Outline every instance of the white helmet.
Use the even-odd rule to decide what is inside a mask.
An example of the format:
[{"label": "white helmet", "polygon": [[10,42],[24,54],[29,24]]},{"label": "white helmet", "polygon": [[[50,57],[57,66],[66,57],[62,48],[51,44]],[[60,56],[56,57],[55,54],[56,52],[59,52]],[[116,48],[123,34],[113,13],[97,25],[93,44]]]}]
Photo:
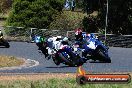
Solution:
[{"label": "white helmet", "polygon": [[68,39],[69,38],[65,37],[64,36],[63,41],[68,41]]},{"label": "white helmet", "polygon": [[63,38],[61,36],[57,36],[57,38]]},{"label": "white helmet", "polygon": [[49,42],[53,42],[53,38],[48,38],[47,42],[48,41]]}]

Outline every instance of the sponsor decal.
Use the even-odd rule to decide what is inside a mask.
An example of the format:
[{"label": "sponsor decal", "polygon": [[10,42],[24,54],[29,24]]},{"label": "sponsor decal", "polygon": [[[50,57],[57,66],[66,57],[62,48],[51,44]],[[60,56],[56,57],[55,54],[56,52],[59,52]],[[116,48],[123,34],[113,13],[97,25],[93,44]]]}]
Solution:
[{"label": "sponsor decal", "polygon": [[83,66],[79,66],[78,69],[78,71],[76,77],[76,82],[79,84],[94,83],[130,83],[131,79],[131,76],[128,74],[93,74],[89,73],[91,74],[86,74],[85,70],[81,67]]}]

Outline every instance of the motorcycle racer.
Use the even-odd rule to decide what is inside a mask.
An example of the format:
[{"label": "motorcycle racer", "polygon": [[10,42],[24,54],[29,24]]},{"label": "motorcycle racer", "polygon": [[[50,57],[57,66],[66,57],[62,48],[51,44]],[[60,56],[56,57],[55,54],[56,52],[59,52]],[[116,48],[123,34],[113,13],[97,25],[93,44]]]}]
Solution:
[{"label": "motorcycle racer", "polygon": [[70,40],[66,37],[62,38],[61,36],[55,36],[57,37],[52,37],[48,38],[47,42],[49,43],[47,43],[48,47],[47,46],[49,56],[55,54],[56,54],[56,52],[60,51],[62,48],[70,44],[68,43],[69,41]]},{"label": "motorcycle racer", "polygon": [[49,58],[48,56],[49,60],[51,56],[52,55],[56,53],[56,52],[59,48],[59,46],[61,42],[60,43],[61,37],[62,36],[57,36],[55,37],[51,37],[47,39],[47,48],[46,48],[48,51]]},{"label": "motorcycle racer", "polygon": [[35,36],[35,40],[36,44],[39,48],[38,50],[40,50],[40,46],[41,48],[46,41],[46,38],[42,36]]},{"label": "motorcycle racer", "polygon": [[2,30],[0,28],[0,46],[5,46],[7,48],[11,47],[10,46],[8,42],[8,41],[5,40],[3,36]]},{"label": "motorcycle racer", "polygon": [[75,31],[75,41],[82,41],[83,40],[82,29],[81,28],[77,28]]},{"label": "motorcycle racer", "polygon": [[86,32],[83,32],[81,28],[77,28],[75,31],[75,45],[79,45],[79,48],[82,48],[82,45],[87,42],[85,40],[86,38]]},{"label": "motorcycle racer", "polygon": [[58,65],[61,63],[63,63],[70,66],[80,65],[84,63],[86,61],[85,59],[80,57],[78,53],[77,55],[77,53],[73,51],[73,49],[70,45],[70,39],[67,37],[63,37],[63,38],[60,36],[55,36],[57,37],[52,37],[48,38],[47,43],[48,41],[48,48],[47,46],[49,57],[50,58],[52,58],[55,64]]},{"label": "motorcycle racer", "polygon": [[[68,44],[68,38],[66,37],[62,38],[61,36],[56,36],[58,37],[52,37],[47,40],[48,42],[48,47],[47,47],[49,51],[49,52],[47,53],[52,54],[51,51],[53,48],[55,51],[59,51],[57,50],[61,49],[62,45],[64,45]],[[53,52],[53,51],[52,50],[52,52]]]},{"label": "motorcycle racer", "polygon": [[48,50],[46,49],[47,45],[46,42],[46,38],[42,36],[35,36],[35,40],[37,47],[38,45],[38,50],[41,50],[42,52],[45,56],[45,59],[48,55]]}]

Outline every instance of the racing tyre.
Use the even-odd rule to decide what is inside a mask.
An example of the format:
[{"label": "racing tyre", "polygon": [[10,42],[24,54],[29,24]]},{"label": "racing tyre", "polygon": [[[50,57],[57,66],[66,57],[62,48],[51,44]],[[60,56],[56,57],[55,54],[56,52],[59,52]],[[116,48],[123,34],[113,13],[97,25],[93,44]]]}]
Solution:
[{"label": "racing tyre", "polygon": [[6,48],[9,48],[10,46],[8,42],[4,44]]},{"label": "racing tyre", "polygon": [[54,62],[57,66],[60,65],[60,61],[56,58],[57,56],[58,55],[52,57]]},{"label": "racing tyre", "polygon": [[105,54],[105,51],[104,50],[100,48],[99,50],[98,48],[98,54],[100,58],[100,62],[101,61],[108,63],[111,63],[111,60],[109,56]]},{"label": "racing tyre", "polygon": [[111,60],[109,56],[108,59],[107,57],[105,62],[107,63],[111,63]]},{"label": "racing tyre", "polygon": [[87,60],[85,59],[80,58],[78,63],[77,66],[77,67],[81,66],[85,63],[86,63]]},{"label": "racing tyre", "polygon": [[60,63],[57,59],[53,59],[53,60],[56,65],[60,65]]}]

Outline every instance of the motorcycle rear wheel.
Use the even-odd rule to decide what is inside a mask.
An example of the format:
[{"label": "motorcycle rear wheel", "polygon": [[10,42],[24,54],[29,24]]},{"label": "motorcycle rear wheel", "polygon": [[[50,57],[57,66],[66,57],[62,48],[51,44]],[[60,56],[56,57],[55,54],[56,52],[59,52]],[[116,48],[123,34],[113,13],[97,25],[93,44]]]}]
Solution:
[{"label": "motorcycle rear wheel", "polygon": [[54,62],[57,66],[60,65],[61,62],[59,61],[57,57],[59,56],[57,54],[52,56]]},{"label": "motorcycle rear wheel", "polygon": [[54,62],[57,66],[61,64],[60,63],[57,59],[53,59]]}]

